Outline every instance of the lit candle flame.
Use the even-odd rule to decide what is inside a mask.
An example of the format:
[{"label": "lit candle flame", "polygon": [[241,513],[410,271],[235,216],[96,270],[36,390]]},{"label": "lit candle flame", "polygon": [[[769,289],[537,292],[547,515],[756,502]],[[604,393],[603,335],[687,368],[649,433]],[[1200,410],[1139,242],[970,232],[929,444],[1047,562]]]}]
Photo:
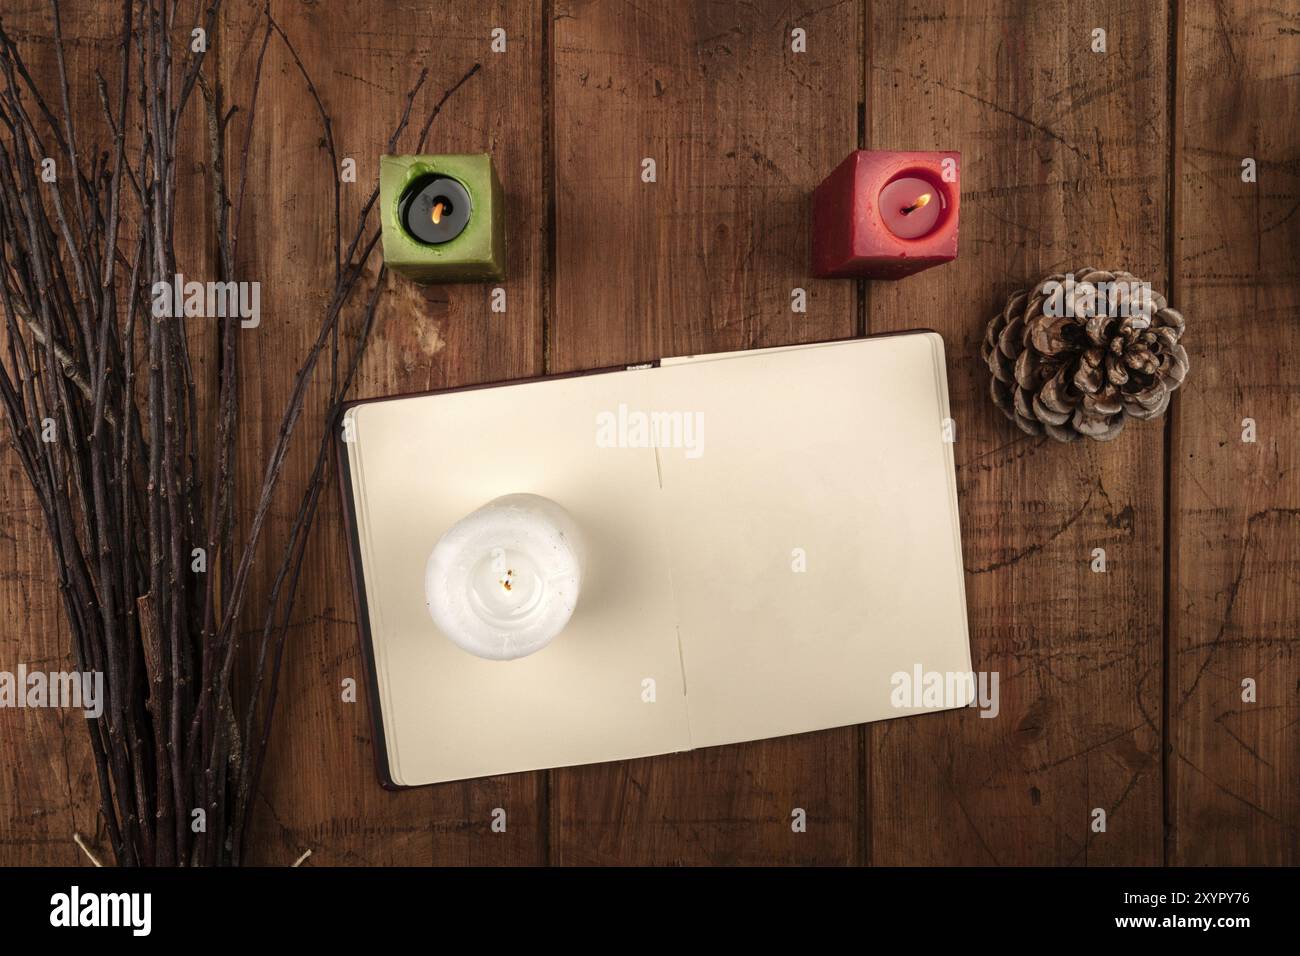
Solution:
[{"label": "lit candle flame", "polygon": [[431,217],[433,224],[439,224],[444,210],[444,205],[442,202],[438,202],[433,205]]},{"label": "lit candle flame", "polygon": [[911,205],[904,207],[901,211],[904,216],[925,206],[931,201],[932,197],[931,193],[923,193]]}]

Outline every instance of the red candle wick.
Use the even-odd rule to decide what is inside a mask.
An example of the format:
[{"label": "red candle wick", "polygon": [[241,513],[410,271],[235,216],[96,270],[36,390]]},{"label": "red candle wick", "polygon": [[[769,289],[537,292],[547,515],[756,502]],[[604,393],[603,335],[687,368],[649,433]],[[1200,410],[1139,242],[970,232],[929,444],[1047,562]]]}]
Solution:
[{"label": "red candle wick", "polygon": [[925,206],[930,202],[932,197],[930,193],[924,193],[918,197],[912,204],[901,209],[902,215],[907,215]]}]

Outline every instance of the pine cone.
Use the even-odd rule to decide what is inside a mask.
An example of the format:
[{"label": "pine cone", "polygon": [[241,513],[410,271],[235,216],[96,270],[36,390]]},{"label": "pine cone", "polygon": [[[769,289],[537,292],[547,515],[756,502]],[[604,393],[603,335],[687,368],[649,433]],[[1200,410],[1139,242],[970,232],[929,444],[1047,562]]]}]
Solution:
[{"label": "pine cone", "polygon": [[1081,435],[1105,442],[1118,436],[1128,418],[1148,421],[1166,410],[1172,392],[1182,384],[1190,365],[1181,341],[1185,319],[1153,290],[1145,303],[1142,290],[1149,288],[1131,274],[1084,268],[1075,272],[1072,288],[1063,274],[1048,275],[1030,291],[1016,291],[988,325],[981,352],[992,373],[991,392],[994,403],[1025,432],[1036,435],[1044,433],[1059,441],[1073,441]]}]

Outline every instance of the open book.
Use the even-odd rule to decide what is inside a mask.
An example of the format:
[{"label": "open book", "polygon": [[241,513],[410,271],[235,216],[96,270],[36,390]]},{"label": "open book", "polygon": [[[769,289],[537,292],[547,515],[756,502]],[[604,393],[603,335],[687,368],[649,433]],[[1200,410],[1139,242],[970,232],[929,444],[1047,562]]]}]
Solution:
[{"label": "open book", "polygon": [[[897,699],[895,674],[969,673],[971,668],[943,346],[938,334],[921,332],[804,346],[671,359],[641,367],[355,403],[345,412],[340,469],[380,774],[389,785],[403,786],[643,756],[829,728],[933,709]],[[454,522],[496,496],[533,492],[562,504],[582,528],[588,550],[581,595],[569,626],[547,648],[522,659],[490,662],[463,651],[436,630],[425,604],[424,565],[437,540]]]}]

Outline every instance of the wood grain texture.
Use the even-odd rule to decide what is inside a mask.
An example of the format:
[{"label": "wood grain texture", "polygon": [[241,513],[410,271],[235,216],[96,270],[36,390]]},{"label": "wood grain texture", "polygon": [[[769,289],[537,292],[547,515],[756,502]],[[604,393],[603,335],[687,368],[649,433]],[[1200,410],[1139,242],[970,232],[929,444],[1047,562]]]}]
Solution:
[{"label": "wood grain texture", "polygon": [[[418,286],[389,273],[371,346],[352,393],[359,398],[535,375],[541,371],[541,251],[545,218],[541,187],[541,26],[539,5],[456,3],[418,10],[399,2],[312,4],[281,2],[271,8],[308,68],[330,117],[340,157],[356,158],[357,183],[344,186],[343,221],[350,224],[378,178],[378,160],[422,67],[431,72],[398,151],[412,152],[429,110],[477,61],[483,68],[453,95],[431,126],[426,153],[491,151],[506,189],[509,230],[506,314],[490,312],[490,285]],[[349,676],[364,684],[337,491],[332,483],[322,503],[297,604],[266,777],[254,862],[288,864],[307,848],[319,864],[536,863],[542,858],[542,774],[529,774],[392,793],[381,790],[376,780],[364,690],[358,703],[342,703],[341,682]],[[332,171],[314,106],[282,43],[273,40],[268,52],[249,163],[251,171],[240,271],[263,282],[263,322],[242,340],[247,368],[262,370],[244,382],[240,474],[243,487],[255,487],[292,383],[292,371],[317,333],[332,284]],[[315,389],[291,452],[284,489],[266,529],[269,542],[283,541],[311,468],[322,423],[322,391]],[[228,52],[222,68],[233,91],[247,89],[261,38],[255,15],[262,4],[244,1],[228,5],[222,27]],[[259,607],[272,573],[268,552],[249,606]],[[507,53],[490,53],[491,29],[507,30]],[[357,304],[374,285],[381,257],[376,251]],[[506,833],[491,832],[492,810],[507,810]],[[260,627],[260,618],[249,614],[247,627]]]},{"label": "wood grain texture", "polygon": [[[422,66],[431,71],[412,123],[476,62],[483,64],[433,124],[427,151],[492,151],[509,198],[507,313],[490,313],[489,286],[419,286],[388,276],[378,324],[354,394],[365,397],[724,350],[922,327],[938,329],[947,343],[974,664],[1001,674],[999,717],[963,711],[649,759],[385,793],[375,779],[366,702],[342,703],[340,681],[362,675],[336,489],[327,489],[309,551],[258,818],[253,862],[285,865],[312,848],[311,864],[544,863],[863,863],[1294,864],[1300,861],[1300,605],[1300,325],[1298,313],[1300,17],[1296,2],[1129,4],[1118,0],[667,3],[274,0],[273,8],[321,92],[341,155],[357,159],[359,181],[344,188],[344,223],[375,182],[378,156]],[[1188,317],[1192,371],[1167,420],[1131,426],[1116,443],[1063,446],[1020,435],[990,404],[977,346],[987,319],[1009,293],[1051,269],[1121,265],[1165,288]],[[246,502],[330,286],[332,177],[311,98],[278,39],[265,64],[239,271],[262,284],[262,327],[245,333],[240,479]],[[956,262],[892,284],[808,279],[809,193],[860,140],[872,148],[962,150],[962,254]],[[94,775],[80,717],[63,711],[0,710],[0,864],[82,864],[72,830],[99,837]],[[69,642],[42,520],[0,428],[0,669],[70,666]],[[90,66],[116,55],[115,4],[65,3],[70,64],[86,82],[73,108],[96,112]],[[217,53],[229,103],[243,101],[260,41],[259,0],[225,0]],[[266,535],[282,540],[312,463],[323,395],[313,391]],[[2,13],[40,76],[53,76],[52,31],[42,2]],[[177,236],[197,278],[212,249],[207,226]],[[258,605],[274,572],[269,549],[259,558],[250,605]],[[790,311],[792,288],[808,289],[808,313]],[[807,30],[808,53],[790,53],[792,28]],[[247,117],[237,114],[230,133],[233,164]],[[507,30],[507,53],[490,52],[491,28]],[[1257,159],[1258,183],[1240,181],[1242,158]],[[507,833],[489,831],[493,808],[508,810]],[[1107,573],[1088,570],[1094,547],[1107,549]],[[1093,28],[1107,29],[1107,54],[1090,51]],[[808,812],[807,833],[790,831],[794,807]],[[1107,810],[1107,832],[1089,829],[1095,807]],[[640,181],[645,157],[656,159],[657,182]],[[1258,440],[1242,442],[1242,419],[1255,419]],[[1240,699],[1245,677],[1257,682],[1257,702]],[[191,217],[208,224],[205,190]]]},{"label": "wood grain texture", "polygon": [[[1179,77],[1178,224],[1175,249],[1176,291],[1188,317],[1193,379],[1173,418],[1170,658],[1170,862],[1181,864],[1300,864],[1300,442],[1300,215],[1300,135],[1294,119],[1300,112],[1300,10],[1294,5],[1229,4],[1183,4]],[[1242,162],[1249,157],[1257,163],[1257,183],[1242,182]],[[1243,701],[1245,679],[1255,681],[1255,701]],[[1246,418],[1255,421],[1255,441],[1244,441]]]},{"label": "wood grain texture", "polygon": [[[665,356],[786,344],[852,334],[855,291],[851,283],[809,280],[808,273],[810,193],[822,177],[855,146],[859,90],[859,8],[848,2],[828,5],[763,2],[751,5],[679,2],[650,5],[563,1],[554,11],[555,301],[549,341],[549,370],[558,371],[653,360]],[[806,315],[791,312],[791,289],[805,287],[810,298]],[[791,53],[791,30],[798,26],[808,31],[808,53]],[[655,160],[657,182],[641,181],[645,158]]]},{"label": "wood grain texture", "polygon": [[[954,263],[902,281],[871,283],[867,313],[870,332],[929,325],[943,334],[947,350],[974,667],[1000,674],[1000,710],[993,720],[966,709],[870,727],[871,861],[878,864],[1153,864],[1161,860],[1162,422],[1129,427],[1115,442],[1062,444],[1022,434],[993,407],[978,347],[988,320],[1011,292],[1047,274],[1093,265],[1123,267],[1164,287],[1168,148],[1164,10],[1121,3],[962,3],[874,1],[868,43],[868,147],[962,151],[960,258]],[[1106,54],[1091,51],[1092,27],[1108,29]],[[1106,549],[1107,572],[1091,573],[1092,550]],[[1091,831],[1093,808],[1106,810],[1106,833]]]},{"label": "wood grain texture", "polygon": [[[0,865],[76,865],[85,859],[70,839],[76,830],[108,847],[101,821],[93,761],[84,720],[75,710],[0,710]],[[45,520],[18,460],[6,443],[0,468],[0,606],[5,609],[3,626],[0,630],[0,668],[13,673],[22,662],[32,671],[72,671],[75,667],[63,602],[57,590],[57,565],[45,541]]]},{"label": "wood grain texture", "polygon": [[[852,335],[855,321],[854,285],[807,279],[809,195],[822,176],[856,146],[860,10],[853,4],[701,4],[683,1],[663,4],[557,3],[554,15],[553,112],[555,116],[556,273],[548,358],[551,372],[637,362],[667,356],[828,339]],[[857,858],[859,753],[854,729],[552,772],[551,853],[558,863],[846,863]],[[808,288],[808,313],[791,313],[791,289]],[[808,53],[791,53],[791,29],[807,30]],[[807,833],[792,833],[791,812],[799,807],[809,814]],[[656,160],[656,182],[642,181],[642,159]]]}]

